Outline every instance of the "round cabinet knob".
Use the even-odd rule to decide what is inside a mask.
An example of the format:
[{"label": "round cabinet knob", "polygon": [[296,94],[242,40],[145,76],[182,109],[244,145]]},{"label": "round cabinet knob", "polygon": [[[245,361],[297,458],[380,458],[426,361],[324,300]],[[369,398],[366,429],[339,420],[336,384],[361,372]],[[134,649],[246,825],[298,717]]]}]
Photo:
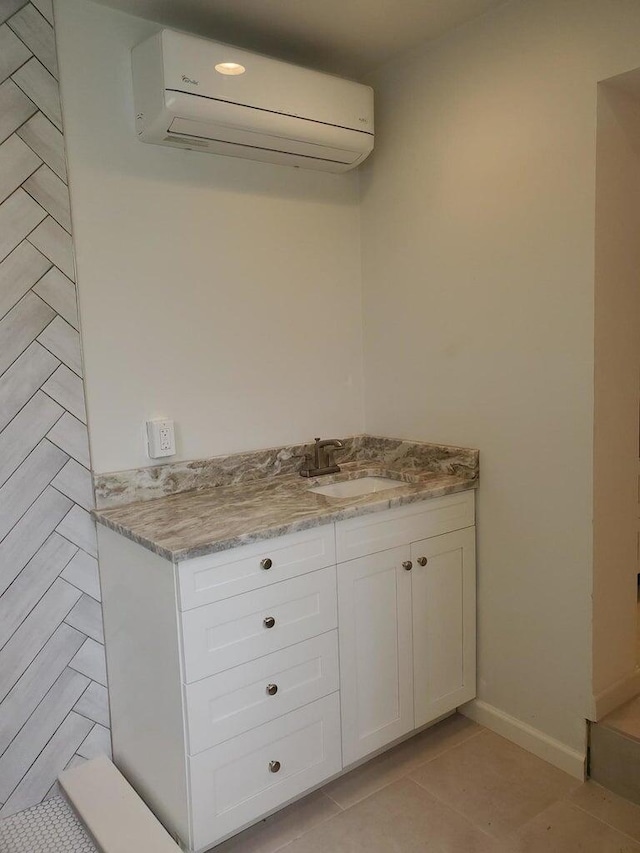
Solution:
[{"label": "round cabinet knob", "polygon": [[266,690],[267,694],[271,696],[275,695],[278,691],[278,687],[275,683],[271,683],[267,685]]},{"label": "round cabinet knob", "polygon": [[274,627],[276,619],[270,615],[263,620],[263,624],[265,628],[269,629]]},{"label": "round cabinet knob", "polygon": [[402,563],[402,567],[406,570],[409,571],[412,569],[413,565],[411,561],[407,560]]},{"label": "round cabinet knob", "polygon": [[279,761],[275,760],[276,761],[270,761],[269,764],[269,771],[272,773],[277,773],[281,768],[281,764]]},{"label": "round cabinet knob", "polygon": [[272,566],[273,564],[271,559],[267,557],[261,560],[260,563],[261,568],[265,570],[269,570]]},{"label": "round cabinet knob", "polygon": [[417,561],[420,566],[426,566],[428,561],[427,557],[423,556],[417,559]]}]

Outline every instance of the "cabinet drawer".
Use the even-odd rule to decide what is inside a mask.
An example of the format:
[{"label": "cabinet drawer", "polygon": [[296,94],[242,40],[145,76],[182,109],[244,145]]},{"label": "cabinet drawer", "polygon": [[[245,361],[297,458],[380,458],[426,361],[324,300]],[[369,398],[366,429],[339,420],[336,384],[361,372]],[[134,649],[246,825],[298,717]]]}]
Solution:
[{"label": "cabinet drawer", "polygon": [[178,565],[180,610],[186,610],[221,600],[334,564],[335,560],[335,536],[332,524],[288,535],[185,561]]},{"label": "cabinet drawer", "polygon": [[185,689],[189,744],[189,752],[193,755],[336,691],[339,685],[337,632],[333,630],[327,633],[186,686]]},{"label": "cabinet drawer", "polygon": [[222,671],[326,632],[337,627],[336,568],[333,566],[222,601],[182,613],[184,679],[188,683]]},{"label": "cabinet drawer", "polygon": [[411,542],[474,525],[474,492],[469,490],[360,517],[336,522],[336,558],[339,563],[406,544]]},{"label": "cabinet drawer", "polygon": [[[190,758],[189,767],[192,798],[193,845],[196,850],[211,844],[340,771],[341,767],[339,704],[338,693],[333,694]],[[270,762],[279,762],[279,769],[274,773],[270,768]]]}]

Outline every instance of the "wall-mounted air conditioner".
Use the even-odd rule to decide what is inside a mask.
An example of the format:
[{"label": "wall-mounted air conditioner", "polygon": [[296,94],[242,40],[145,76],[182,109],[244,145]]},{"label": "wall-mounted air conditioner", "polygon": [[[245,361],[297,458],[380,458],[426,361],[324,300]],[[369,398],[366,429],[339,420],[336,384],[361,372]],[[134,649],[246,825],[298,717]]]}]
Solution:
[{"label": "wall-mounted air conditioner", "polygon": [[358,166],[371,152],[374,143],[373,90],[369,87],[204,39],[164,29],[136,47],[132,51],[136,128],[141,141],[332,172],[343,172]]}]

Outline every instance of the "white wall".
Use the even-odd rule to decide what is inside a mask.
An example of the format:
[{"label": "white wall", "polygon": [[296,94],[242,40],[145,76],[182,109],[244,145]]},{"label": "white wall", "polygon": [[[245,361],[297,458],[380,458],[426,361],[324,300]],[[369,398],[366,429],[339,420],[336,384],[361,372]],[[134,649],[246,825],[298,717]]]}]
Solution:
[{"label": "white wall", "polygon": [[361,174],[365,353],[365,423],[368,431],[480,447],[482,484],[479,495],[479,696],[483,701],[578,752],[584,751],[584,722],[591,693],[590,646],[592,539],[594,260],[596,99],[597,81],[640,65],[640,6],[631,0],[520,0],[505,5],[429,47],[385,67],[373,82],[377,92],[377,150]]},{"label": "white wall", "polygon": [[[479,692],[481,700],[580,753],[584,747],[584,720],[591,700],[591,596],[593,546],[594,286],[597,82],[640,65],[640,6],[633,0],[517,0],[383,69],[377,79],[377,140],[374,155],[361,172],[366,431],[480,447],[483,483],[479,495]],[[94,467],[100,473],[144,464],[140,426],[147,416],[165,414],[178,420],[181,458],[192,458],[362,429],[358,175],[330,176],[144,145],[133,138],[128,49],[155,29],[153,25],[80,0],[56,0],[63,100],[68,144]]]},{"label": "white wall", "polygon": [[363,429],[360,253],[357,173],[337,176],[143,144],[134,136],[129,49],[157,29],[155,25],[83,0],[57,0],[55,6],[65,128],[68,153],[93,466],[98,473],[151,464],[143,453],[142,424],[149,417],[168,416],[177,420],[178,459],[190,459],[311,439],[316,435],[347,435]]}]

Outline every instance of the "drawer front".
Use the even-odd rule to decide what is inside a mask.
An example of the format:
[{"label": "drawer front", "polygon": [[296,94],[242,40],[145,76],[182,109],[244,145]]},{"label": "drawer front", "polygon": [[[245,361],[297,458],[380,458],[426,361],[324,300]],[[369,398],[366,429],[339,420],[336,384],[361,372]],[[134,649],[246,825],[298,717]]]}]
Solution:
[{"label": "drawer front", "polygon": [[335,566],[327,568],[183,613],[182,618],[184,676],[186,684],[214,674],[326,632],[337,627],[336,573]]},{"label": "drawer front", "polygon": [[326,697],[189,759],[189,768],[192,799],[193,845],[197,850],[212,844],[342,770],[338,693]]},{"label": "drawer front", "polygon": [[335,564],[335,532],[332,524],[296,533],[181,562],[178,568],[180,610],[187,610],[263,587],[276,582]]},{"label": "drawer front", "polygon": [[189,745],[189,752],[193,755],[336,691],[339,685],[337,632],[333,630],[327,633],[186,686],[185,690]]},{"label": "drawer front", "polygon": [[473,525],[475,520],[474,503],[474,492],[470,490],[400,507],[336,523],[336,562],[343,562],[433,536],[460,529]]}]

